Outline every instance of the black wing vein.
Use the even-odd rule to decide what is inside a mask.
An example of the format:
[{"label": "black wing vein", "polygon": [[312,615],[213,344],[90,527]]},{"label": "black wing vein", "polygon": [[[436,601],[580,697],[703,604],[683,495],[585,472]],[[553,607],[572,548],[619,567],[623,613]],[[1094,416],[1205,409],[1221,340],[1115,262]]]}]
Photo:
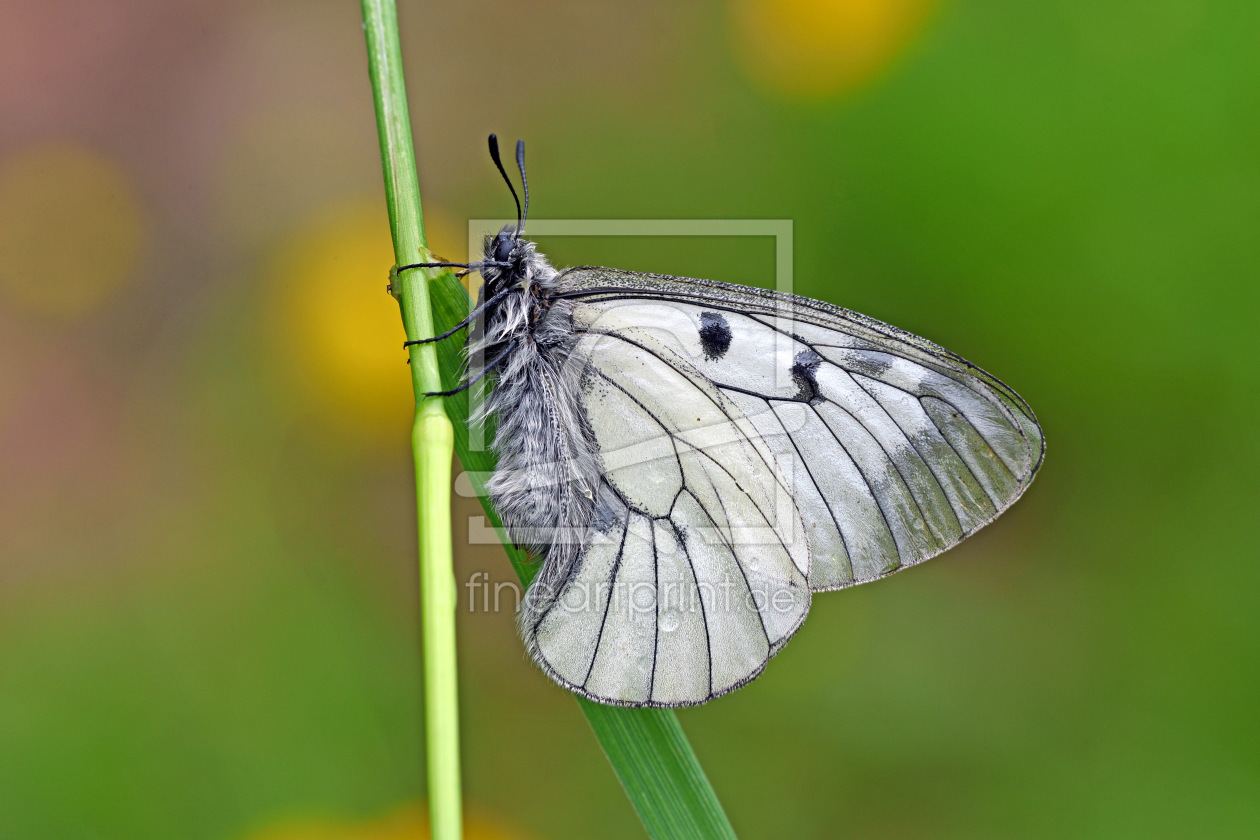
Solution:
[{"label": "black wing vein", "polygon": [[[581,684],[584,688],[589,681],[596,661],[598,657],[600,645],[609,610],[611,605],[616,578],[620,568],[625,547],[631,512],[627,510],[622,536],[617,555],[613,564],[609,579],[609,592],[598,632],[594,644],[591,661],[588,666],[587,673]],[[555,603],[559,602],[558,597]]]}]

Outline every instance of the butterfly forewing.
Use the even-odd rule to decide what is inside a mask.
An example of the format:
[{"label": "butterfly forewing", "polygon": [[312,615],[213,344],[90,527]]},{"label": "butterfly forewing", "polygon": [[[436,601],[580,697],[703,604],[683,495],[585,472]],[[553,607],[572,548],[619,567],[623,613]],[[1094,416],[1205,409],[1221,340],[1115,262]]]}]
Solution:
[{"label": "butterfly forewing", "polygon": [[[999,380],[931,342],[865,316],[810,299],[748,287],[599,268],[577,268],[562,272],[556,294],[573,302],[575,327],[642,346],[647,336],[666,351],[651,353],[659,367],[698,372],[735,407],[768,452],[795,500],[811,549],[809,584],[817,591],[869,581],[941,553],[993,519],[1023,493],[1039,467],[1044,445],[1040,426],[1023,400]],[[647,385],[641,399],[653,406],[657,399],[684,400],[682,394],[655,398]]]}]

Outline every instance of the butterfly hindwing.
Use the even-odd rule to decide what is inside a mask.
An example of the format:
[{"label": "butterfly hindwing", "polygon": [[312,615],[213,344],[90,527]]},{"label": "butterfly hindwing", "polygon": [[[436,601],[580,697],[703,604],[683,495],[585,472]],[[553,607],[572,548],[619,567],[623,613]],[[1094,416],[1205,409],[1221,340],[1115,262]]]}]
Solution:
[{"label": "butterfly hindwing", "polygon": [[614,312],[599,312],[598,324],[574,324],[582,334],[569,363],[583,366],[581,398],[599,449],[602,472],[591,536],[559,592],[526,635],[532,655],[557,680],[592,699],[626,705],[674,706],[703,702],[749,681],[800,625],[809,606],[809,546],[797,505],[773,453],[741,409],[680,353]]}]

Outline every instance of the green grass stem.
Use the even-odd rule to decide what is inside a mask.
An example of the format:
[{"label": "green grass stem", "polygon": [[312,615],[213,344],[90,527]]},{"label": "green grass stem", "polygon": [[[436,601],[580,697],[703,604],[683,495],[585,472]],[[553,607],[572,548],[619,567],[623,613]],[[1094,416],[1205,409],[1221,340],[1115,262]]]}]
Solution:
[{"label": "green grass stem", "polygon": [[[434,840],[458,840],[462,832],[457,670],[455,636],[456,585],[454,576],[450,519],[450,470],[455,432],[439,398],[426,398],[425,393],[441,390],[441,377],[433,344],[409,347],[409,356],[416,406],[411,434],[416,480],[427,774],[431,834]],[[398,33],[396,6],[393,0],[361,0],[370,77],[373,92],[386,195],[396,265],[432,261],[426,245]],[[398,300],[408,340],[434,335],[426,275],[434,272],[414,269],[399,274],[392,271],[390,289]]]}]

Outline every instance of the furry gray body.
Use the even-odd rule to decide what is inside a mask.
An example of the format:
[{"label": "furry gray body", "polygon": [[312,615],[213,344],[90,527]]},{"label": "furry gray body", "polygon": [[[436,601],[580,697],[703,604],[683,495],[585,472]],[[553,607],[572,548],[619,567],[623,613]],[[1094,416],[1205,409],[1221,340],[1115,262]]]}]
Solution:
[{"label": "furry gray body", "polygon": [[[492,446],[499,460],[486,489],[512,541],[543,561],[522,602],[518,617],[522,631],[533,626],[560,589],[579,556],[594,513],[594,497],[600,473],[593,437],[578,398],[584,366],[573,363],[572,351],[577,341],[571,322],[571,303],[551,298],[558,273],[529,241],[516,237],[509,267],[487,266],[481,270],[485,280],[480,297],[483,301],[505,288],[513,290],[485,312],[483,334],[468,341],[468,358],[486,363],[513,346],[494,372],[494,385],[473,420],[483,422],[492,416],[497,422]],[[508,225],[496,240],[487,242],[486,259],[493,262],[495,242],[516,230]]]}]

